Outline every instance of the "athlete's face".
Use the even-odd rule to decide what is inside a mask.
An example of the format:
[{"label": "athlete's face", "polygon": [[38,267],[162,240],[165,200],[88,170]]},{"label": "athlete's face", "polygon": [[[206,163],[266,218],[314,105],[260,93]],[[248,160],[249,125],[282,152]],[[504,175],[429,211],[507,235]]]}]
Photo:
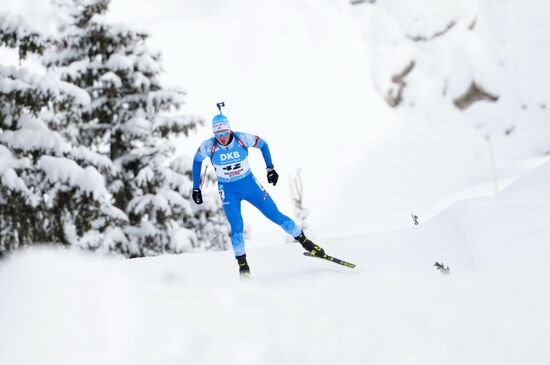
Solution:
[{"label": "athlete's face", "polygon": [[229,143],[231,135],[231,131],[227,130],[229,131],[221,131],[220,133],[216,133],[215,135],[216,139],[221,145],[225,146]]}]

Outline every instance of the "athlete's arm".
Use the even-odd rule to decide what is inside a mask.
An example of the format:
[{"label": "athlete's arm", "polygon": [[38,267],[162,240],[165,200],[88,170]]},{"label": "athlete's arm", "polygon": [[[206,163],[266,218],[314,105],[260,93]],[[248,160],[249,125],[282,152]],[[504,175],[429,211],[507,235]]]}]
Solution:
[{"label": "athlete's arm", "polygon": [[200,189],[202,164],[203,160],[207,157],[209,157],[209,151],[211,150],[213,143],[211,140],[206,140],[201,144],[196,153],[194,157],[193,165],[192,169],[193,185],[193,189]]},{"label": "athlete's arm", "polygon": [[273,168],[273,165],[269,147],[268,145],[264,140],[264,143],[262,147],[260,149],[265,162],[267,168]]},{"label": "athlete's arm", "polygon": [[201,172],[202,166],[202,161],[197,161],[197,159],[195,159],[193,163],[192,171],[193,181],[193,189],[199,189],[200,187]]},{"label": "athlete's arm", "polygon": [[276,185],[278,179],[278,175],[274,168],[269,147],[266,141],[259,137],[251,134],[245,133],[236,132],[236,137],[244,143],[247,148],[252,147],[258,148],[261,150],[264,160],[266,164],[267,172],[267,179],[270,184]]}]

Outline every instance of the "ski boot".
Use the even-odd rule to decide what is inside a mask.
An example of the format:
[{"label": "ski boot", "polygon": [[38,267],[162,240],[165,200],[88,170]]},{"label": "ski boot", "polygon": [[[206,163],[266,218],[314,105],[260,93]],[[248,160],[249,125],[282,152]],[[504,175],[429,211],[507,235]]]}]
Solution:
[{"label": "ski boot", "polygon": [[319,246],[315,244],[305,236],[304,232],[302,230],[302,232],[299,236],[294,238],[294,239],[300,243],[305,250],[309,252],[314,256],[320,257],[324,257],[325,253],[324,249]]},{"label": "ski boot", "polygon": [[246,258],[246,254],[242,254],[244,255],[236,256],[239,268],[239,272],[241,279],[249,279],[250,277],[250,268],[248,265]]}]

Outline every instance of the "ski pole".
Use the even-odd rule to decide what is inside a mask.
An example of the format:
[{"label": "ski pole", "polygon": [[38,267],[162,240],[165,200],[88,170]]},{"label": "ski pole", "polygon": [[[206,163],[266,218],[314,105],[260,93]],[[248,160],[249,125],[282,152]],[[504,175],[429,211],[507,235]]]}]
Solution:
[{"label": "ski pole", "polygon": [[207,171],[208,169],[208,165],[206,165],[204,172],[202,175],[202,177],[200,183],[200,188],[202,191],[202,188],[204,181],[206,178]]}]

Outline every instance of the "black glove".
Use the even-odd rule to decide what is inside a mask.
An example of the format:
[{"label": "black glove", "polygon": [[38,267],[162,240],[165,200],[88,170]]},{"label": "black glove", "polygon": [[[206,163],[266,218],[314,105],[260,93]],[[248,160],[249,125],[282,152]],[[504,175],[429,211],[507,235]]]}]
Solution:
[{"label": "black glove", "polygon": [[273,166],[267,168],[268,173],[267,174],[268,183],[272,184],[275,186],[277,183],[279,176],[275,170]]},{"label": "black glove", "polygon": [[200,189],[193,189],[192,193],[192,197],[195,203],[197,204],[201,204],[203,203],[202,194]]}]

